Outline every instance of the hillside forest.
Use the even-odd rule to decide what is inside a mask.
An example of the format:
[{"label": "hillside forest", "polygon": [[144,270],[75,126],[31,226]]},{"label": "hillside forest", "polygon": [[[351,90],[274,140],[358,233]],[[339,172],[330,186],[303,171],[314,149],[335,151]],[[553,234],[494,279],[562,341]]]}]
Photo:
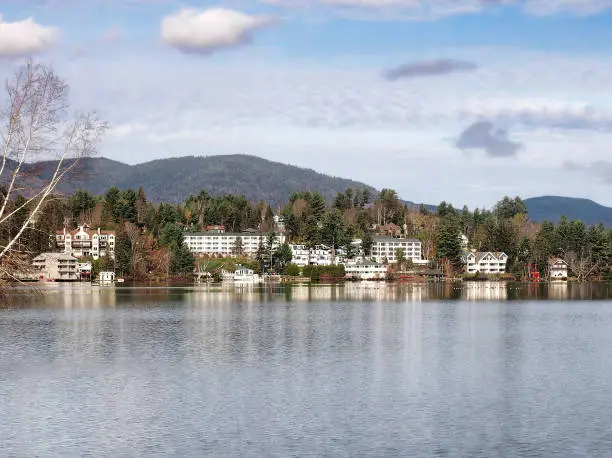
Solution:
[{"label": "hillside forest", "polygon": [[[401,201],[393,189],[382,189],[375,197],[369,188],[348,189],[327,202],[320,193],[309,191],[293,193],[287,202],[275,209],[262,200],[254,202],[237,195],[212,195],[205,191],[188,196],[181,204],[153,203],[149,201],[143,188],[122,190],[112,187],[103,194],[95,195],[81,189],[68,196],[57,196],[47,201],[35,223],[22,234],[19,241],[20,252],[32,256],[55,249],[53,239],[56,230],[76,228],[80,224],[116,231],[115,260],[100,259],[97,268],[104,268],[111,262],[120,275],[143,279],[146,275],[177,276],[190,274],[194,270],[195,260],[183,242],[183,233],[199,231],[210,225],[224,225],[228,233],[252,229],[269,235],[278,230],[274,220],[275,212],[283,219],[288,242],[305,244],[310,247],[321,244],[345,251],[348,259],[357,255],[351,240],[362,239],[362,248],[367,254],[377,230],[390,224],[398,225],[402,236],[417,238],[423,243],[423,256],[433,262],[441,263],[458,273],[462,268],[461,233],[468,237],[470,248],[480,251],[502,251],[509,255],[508,272],[519,278],[527,277],[530,268],[539,270],[544,278],[547,273],[549,260],[558,257],[565,259],[573,275],[580,280],[609,278],[612,259],[612,231],[600,224],[587,227],[582,221],[563,218],[556,224],[550,222],[536,223],[530,220],[525,203],[518,197],[505,197],[491,209],[457,209],[444,201],[433,211],[425,207],[410,207]],[[267,262],[278,269],[287,269],[292,254],[282,245]],[[20,223],[17,217],[11,224],[0,225],[0,244],[10,238]],[[244,260],[260,270],[266,261],[262,255],[255,260]],[[23,203],[23,197],[18,196],[7,204],[17,210]]]}]

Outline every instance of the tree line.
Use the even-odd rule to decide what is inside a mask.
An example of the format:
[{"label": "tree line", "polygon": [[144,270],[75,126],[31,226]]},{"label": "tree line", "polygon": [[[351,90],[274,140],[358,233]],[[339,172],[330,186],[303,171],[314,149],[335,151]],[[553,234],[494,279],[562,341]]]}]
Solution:
[{"label": "tree line", "polygon": [[[409,205],[402,201],[393,189],[384,189],[375,195],[367,189],[348,189],[327,203],[320,193],[309,191],[293,193],[285,205],[274,209],[265,202],[250,202],[243,196],[227,195],[213,196],[204,191],[190,196],[180,205],[150,203],[143,188],[122,190],[112,187],[105,194],[96,196],[80,189],[70,196],[54,196],[47,201],[33,224],[20,237],[19,244],[32,255],[53,249],[48,236],[63,227],[71,229],[83,224],[117,231],[115,267],[120,274],[141,277],[152,274],[167,275],[183,275],[193,271],[195,260],[183,242],[184,233],[200,231],[211,225],[224,225],[227,232],[239,232],[250,228],[267,235],[276,231],[275,214],[282,220],[287,241],[312,248],[321,244],[330,246],[333,258],[340,248],[349,259],[358,254],[353,239],[361,239],[364,253],[369,253],[376,231],[394,225],[402,236],[417,238],[422,242],[424,258],[442,262],[455,272],[462,270],[462,236],[468,239],[468,247],[480,251],[505,252],[509,257],[507,271],[519,277],[527,277],[531,270],[537,270],[546,277],[550,260],[559,256],[567,262],[573,275],[581,279],[608,278],[612,261],[612,231],[601,225],[588,227],[582,222],[563,218],[556,224],[550,222],[536,223],[530,220],[524,202],[518,197],[505,197],[490,209],[457,209],[444,201],[435,208]],[[270,243],[261,245],[257,258],[261,267],[281,269],[291,262],[287,246],[270,250]],[[0,242],[13,236],[21,222],[17,216],[14,220],[15,228],[6,224],[0,227]],[[8,208],[20,209],[24,198],[18,195],[8,204]],[[234,251],[240,257],[242,249],[238,241]]]}]

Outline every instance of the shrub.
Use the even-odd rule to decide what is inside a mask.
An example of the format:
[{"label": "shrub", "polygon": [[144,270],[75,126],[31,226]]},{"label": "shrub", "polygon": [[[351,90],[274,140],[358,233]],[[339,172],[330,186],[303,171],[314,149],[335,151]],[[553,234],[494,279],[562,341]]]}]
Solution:
[{"label": "shrub", "polygon": [[325,279],[340,279],[345,277],[345,270],[344,265],[319,266],[315,265],[310,265],[304,267],[302,271],[304,277],[307,277],[311,279],[311,281],[319,281],[322,277]]},{"label": "shrub", "polygon": [[299,276],[300,272],[300,267],[295,264],[290,263],[285,266],[284,270],[284,274],[290,276]]}]

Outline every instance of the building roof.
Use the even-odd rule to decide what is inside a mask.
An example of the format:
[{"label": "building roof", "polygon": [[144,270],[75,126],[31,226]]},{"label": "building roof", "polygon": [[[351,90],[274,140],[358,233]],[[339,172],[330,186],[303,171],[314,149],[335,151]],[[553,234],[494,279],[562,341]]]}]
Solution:
[{"label": "building roof", "polygon": [[393,223],[387,223],[389,224],[379,226],[378,229],[384,231],[395,231],[393,232],[401,231],[401,227]]},{"label": "building roof", "polygon": [[398,238],[387,236],[381,236],[377,235],[373,237],[374,242],[415,242],[420,243],[420,240],[413,238]]},{"label": "building roof", "polygon": [[[59,236],[64,235],[69,235],[73,237],[78,233],[86,233],[90,238],[98,234],[98,230],[92,230],[88,225],[83,225],[76,229],[70,231],[66,230],[55,230],[55,234]],[[100,235],[115,235],[115,231],[104,230],[100,230]]]},{"label": "building roof", "polygon": [[74,257],[67,253],[59,253],[53,252],[51,253],[42,253],[34,258],[34,260],[57,260],[55,261],[64,260],[72,260],[77,261],[77,258]]},{"label": "building roof", "polygon": [[[211,237],[216,236],[214,237],[225,236],[241,236],[239,237],[248,236],[268,236],[268,233],[263,233],[241,232],[227,232],[203,231],[197,232],[185,232],[183,236],[204,236]],[[279,237],[279,234],[276,235]]]},{"label": "building roof", "polygon": [[495,259],[500,260],[502,256],[508,256],[503,252],[492,252],[486,251],[484,252],[471,252],[475,255],[477,263],[478,262],[482,260],[482,259],[488,255],[492,255]]},{"label": "building roof", "polygon": [[478,262],[479,262],[483,259],[489,254],[493,256],[496,260],[500,260],[502,256],[506,256],[507,257],[506,253],[502,252],[492,252],[486,251],[482,252],[474,251],[467,251],[462,253],[462,258],[464,261],[470,256],[474,256],[477,263]]},{"label": "building roof", "polygon": [[345,267],[367,266],[382,267],[387,267],[383,264],[379,263],[369,260],[362,260],[364,261],[360,261],[353,263],[347,263],[346,262]]}]

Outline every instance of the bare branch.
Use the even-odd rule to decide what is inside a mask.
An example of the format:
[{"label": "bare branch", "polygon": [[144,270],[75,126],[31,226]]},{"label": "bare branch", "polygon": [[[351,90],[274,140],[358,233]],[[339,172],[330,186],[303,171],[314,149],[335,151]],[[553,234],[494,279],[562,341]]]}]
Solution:
[{"label": "bare branch", "polygon": [[[20,222],[17,232],[8,231],[11,235],[8,240],[0,240],[0,264],[4,264],[6,257],[14,251],[13,246],[35,219],[46,201],[50,197],[57,186],[77,165],[81,158],[93,155],[108,126],[93,113],[78,114],[72,117],[68,116],[68,104],[69,87],[49,66],[29,60],[6,82],[7,104],[0,109],[0,116],[4,119],[2,135],[0,174],[0,185],[4,184],[0,205],[0,229],[12,223],[19,214],[28,213]],[[47,176],[34,173],[33,163],[42,160],[56,160]],[[17,194],[25,197],[17,205],[9,204]]]}]

